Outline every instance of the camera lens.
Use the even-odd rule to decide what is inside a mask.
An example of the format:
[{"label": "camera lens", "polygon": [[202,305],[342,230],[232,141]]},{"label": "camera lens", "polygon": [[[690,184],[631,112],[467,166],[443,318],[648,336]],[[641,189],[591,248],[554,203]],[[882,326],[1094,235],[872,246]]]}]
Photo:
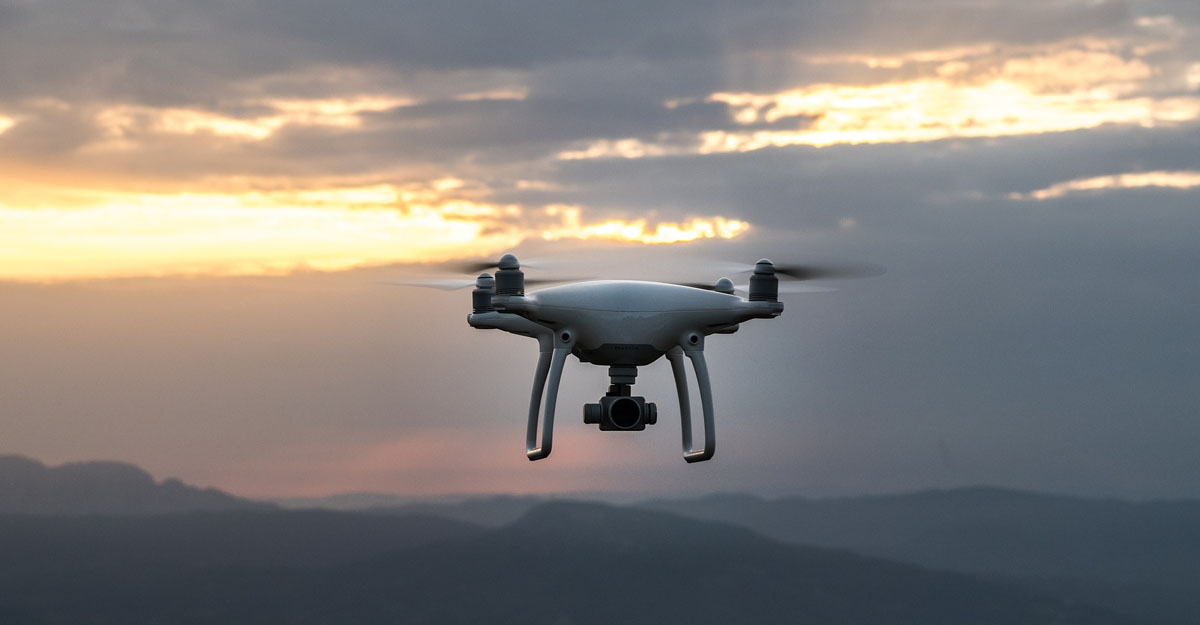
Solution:
[{"label": "camera lens", "polygon": [[621,398],[611,404],[610,409],[610,415],[612,423],[618,428],[627,429],[635,427],[639,423],[641,416],[641,412],[640,407],[637,402],[629,398]]}]

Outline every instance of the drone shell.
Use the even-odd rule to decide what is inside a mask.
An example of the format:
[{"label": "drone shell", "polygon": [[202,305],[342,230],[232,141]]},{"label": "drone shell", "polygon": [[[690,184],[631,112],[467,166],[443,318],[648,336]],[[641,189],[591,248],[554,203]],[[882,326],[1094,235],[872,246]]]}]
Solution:
[{"label": "drone shell", "polygon": [[696,345],[708,334],[735,331],[738,323],[755,318],[771,318],[779,315],[784,307],[780,302],[748,301],[734,295],[665,283],[622,280],[605,280],[576,283],[547,288],[521,296],[497,296],[493,302],[498,311],[514,313],[557,332],[566,331],[574,334],[574,354],[583,362],[613,366],[638,366],[650,364],[676,345]]}]

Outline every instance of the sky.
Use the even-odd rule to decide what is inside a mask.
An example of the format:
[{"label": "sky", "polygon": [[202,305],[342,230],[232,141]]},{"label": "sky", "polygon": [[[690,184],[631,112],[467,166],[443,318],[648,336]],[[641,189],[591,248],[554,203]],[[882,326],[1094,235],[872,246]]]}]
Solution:
[{"label": "sky", "polygon": [[[251,496],[312,496],[351,491],[401,493],[701,493],[717,491],[826,496],[985,484],[1094,496],[1200,498],[1200,319],[1200,8],[1192,1],[919,1],[505,2],[0,0],[0,449],[51,463],[108,458],[137,463],[155,474]],[[638,434],[599,432],[576,415],[605,391],[606,371],[571,360],[566,369],[553,456],[533,464],[524,457],[524,416],[537,348],[529,339],[468,328],[469,294],[382,284],[438,276],[437,262],[500,255],[554,258],[538,276],[714,280],[733,262],[867,261],[888,269],[882,277],[830,283],[837,291],[787,297],[784,315],[708,341],[720,445],[714,461],[688,466],[680,456],[677,406],[668,366],[660,361],[641,370],[634,390],[659,405],[660,423]]]}]

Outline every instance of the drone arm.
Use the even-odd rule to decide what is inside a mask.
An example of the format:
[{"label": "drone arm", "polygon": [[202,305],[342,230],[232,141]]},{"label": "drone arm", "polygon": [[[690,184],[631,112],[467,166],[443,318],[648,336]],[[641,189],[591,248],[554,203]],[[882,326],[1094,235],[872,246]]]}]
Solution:
[{"label": "drone arm", "polygon": [[[702,348],[683,349],[678,346],[668,351],[666,355],[671,364],[679,399],[681,419],[682,442],[684,459],[689,463],[711,460],[715,451],[715,420],[712,401],[710,380]],[[704,446],[700,449],[693,449],[690,406],[686,375],[686,369],[683,358],[685,354],[692,362],[700,391],[704,423]]]},{"label": "drone arm", "polygon": [[[553,437],[553,425],[557,396],[562,372],[567,355],[571,353],[574,343],[574,336],[568,331],[563,331],[550,341],[541,342],[543,348],[540,354],[531,397],[527,428],[527,457],[532,461],[543,459],[551,454]],[[546,391],[544,413],[542,417],[542,438],[540,446],[537,440],[538,424],[542,395],[544,387]],[[552,343],[552,351],[547,349]]]}]

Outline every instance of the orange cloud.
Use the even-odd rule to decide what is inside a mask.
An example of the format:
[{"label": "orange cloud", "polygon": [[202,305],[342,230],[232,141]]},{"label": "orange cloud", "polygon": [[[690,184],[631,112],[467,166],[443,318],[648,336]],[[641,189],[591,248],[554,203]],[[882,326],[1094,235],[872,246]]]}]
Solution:
[{"label": "orange cloud", "polygon": [[423,185],[375,185],[276,190],[244,190],[152,193],[48,187],[40,190],[16,184],[0,193],[0,280],[47,281],[119,277],[179,275],[270,275],[302,270],[337,270],[374,265],[489,254],[514,247],[530,235],[547,239],[602,239],[647,243],[671,243],[704,238],[734,238],[749,229],[747,223],[718,217],[693,219],[685,223],[609,220],[587,223],[580,207],[553,208],[544,214],[530,215],[522,207],[454,196],[466,183],[455,178],[442,178]]}]

